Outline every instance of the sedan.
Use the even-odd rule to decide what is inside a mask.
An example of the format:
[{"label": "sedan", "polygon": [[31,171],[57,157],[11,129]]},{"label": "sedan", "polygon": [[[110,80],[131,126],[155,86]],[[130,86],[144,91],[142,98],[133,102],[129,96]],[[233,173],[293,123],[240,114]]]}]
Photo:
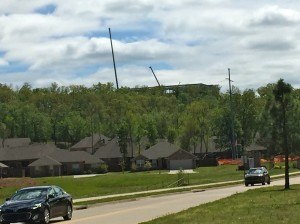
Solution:
[{"label": "sedan", "polygon": [[40,186],[36,187],[23,188],[19,190],[10,198],[8,198],[4,204],[0,206],[0,223],[5,224],[21,222],[37,223],[41,223],[48,224],[51,218],[62,217],[66,220],[70,220],[72,218],[73,206],[72,197],[62,189],[56,186]]},{"label": "sedan", "polygon": [[262,183],[260,184],[265,185],[265,183],[270,184],[270,177],[266,168],[264,167],[258,167],[256,168],[250,168],[248,172],[246,173],[245,178],[245,186],[248,186],[250,183],[252,186],[257,183]]}]

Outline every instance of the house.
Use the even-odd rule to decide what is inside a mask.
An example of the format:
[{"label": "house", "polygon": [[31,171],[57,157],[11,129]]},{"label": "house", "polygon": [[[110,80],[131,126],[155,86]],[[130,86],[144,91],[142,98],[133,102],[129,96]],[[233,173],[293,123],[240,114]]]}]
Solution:
[{"label": "house", "polygon": [[7,169],[7,176],[13,177],[36,176],[49,176],[68,175],[78,173],[95,169],[105,162],[92,155],[86,152],[82,151],[76,151],[70,152],[70,151],[57,148],[54,143],[34,143],[26,146],[10,147],[0,148],[0,162],[9,167]]},{"label": "house", "polygon": [[189,152],[188,152],[184,150],[180,149],[178,150],[166,158],[167,164],[167,169],[172,170],[188,169],[192,169],[196,168],[196,161],[197,157]]},{"label": "house", "polygon": [[80,151],[75,151],[71,152],[66,150],[59,149],[54,152],[35,161],[29,165],[30,169],[30,177],[43,176],[54,176],[67,175],[80,174],[86,171],[91,171],[100,167],[100,165],[105,162],[86,152]]},{"label": "house", "polygon": [[132,161],[136,164],[138,168],[143,168],[146,161],[150,161],[153,169],[192,169],[196,167],[196,159],[197,157],[190,153],[186,151],[181,149],[174,144],[170,143],[163,139],[162,138],[159,142],[135,157]]},{"label": "house", "polygon": [[[119,164],[124,159],[124,155],[121,152],[117,137],[112,139],[105,145],[96,150],[94,156],[102,160],[108,165],[108,169],[111,171],[120,171],[121,167]],[[130,159],[135,157],[138,153],[139,150],[137,145],[135,144],[128,143],[127,148],[127,152],[125,158],[127,166],[129,163],[130,165]]]},{"label": "house", "polygon": [[152,146],[148,149],[141,153],[141,155],[142,155],[148,159],[151,162],[152,168],[156,169],[157,168],[162,169],[167,168],[167,162],[166,158],[173,154],[175,152],[179,150],[179,147],[171,143],[170,143],[163,139],[160,139],[158,143]]},{"label": "house", "polygon": [[30,176],[33,177],[52,176],[61,176],[61,171],[62,163],[61,163],[54,159],[49,156],[45,156],[35,161],[28,165],[28,166],[30,169]]},{"label": "house", "polygon": [[92,134],[94,135],[85,138],[80,141],[74,145],[70,148],[70,151],[84,151],[89,153],[92,154],[100,147],[105,145],[109,142],[109,138],[101,134]]},{"label": "house", "polygon": [[261,166],[261,162],[260,161],[263,156],[267,151],[267,148],[263,146],[256,144],[258,143],[253,143],[248,146],[245,147],[245,155],[249,156],[248,157],[248,161],[247,167],[256,167]]},{"label": "house", "polygon": [[53,144],[51,143],[32,143],[34,144],[26,145],[27,146],[10,147],[0,148],[0,162],[4,163],[5,165],[9,166],[8,172],[8,176],[19,177],[25,176],[29,176],[29,169],[27,168],[29,164],[42,157],[51,153],[59,149]]}]

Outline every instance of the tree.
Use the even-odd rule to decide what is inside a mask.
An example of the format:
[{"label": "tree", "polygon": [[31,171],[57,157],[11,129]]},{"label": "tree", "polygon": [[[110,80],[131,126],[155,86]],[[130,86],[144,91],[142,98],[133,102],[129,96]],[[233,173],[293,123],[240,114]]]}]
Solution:
[{"label": "tree", "polygon": [[280,130],[280,134],[282,139],[282,146],[285,156],[285,189],[289,189],[290,188],[289,181],[289,151],[288,136],[289,130],[288,123],[288,119],[287,115],[288,111],[292,106],[291,94],[292,92],[292,87],[289,83],[285,83],[283,79],[280,79],[277,83],[273,91],[274,96],[275,100],[275,103],[272,109],[272,114],[275,122],[276,122],[278,130]]}]

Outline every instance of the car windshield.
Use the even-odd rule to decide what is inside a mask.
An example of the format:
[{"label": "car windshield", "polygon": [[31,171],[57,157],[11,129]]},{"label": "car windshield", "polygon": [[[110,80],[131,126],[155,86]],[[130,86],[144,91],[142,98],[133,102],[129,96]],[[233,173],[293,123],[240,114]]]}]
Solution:
[{"label": "car windshield", "polygon": [[45,197],[47,194],[47,189],[43,189],[39,188],[41,189],[26,189],[18,191],[15,195],[14,194],[10,200],[18,201],[23,200],[27,200],[41,198]]},{"label": "car windshield", "polygon": [[248,172],[248,174],[262,174],[263,172],[263,170],[261,169],[250,169]]}]

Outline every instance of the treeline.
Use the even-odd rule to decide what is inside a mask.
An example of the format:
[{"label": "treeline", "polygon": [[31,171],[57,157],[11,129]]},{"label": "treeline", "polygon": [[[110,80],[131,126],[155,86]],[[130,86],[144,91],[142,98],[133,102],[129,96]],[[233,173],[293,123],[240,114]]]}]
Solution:
[{"label": "treeline", "polygon": [[[131,89],[127,88],[115,89],[112,83],[103,84],[99,83],[89,88],[81,85],[64,87],[54,83],[48,88],[32,88],[27,82],[20,89],[14,89],[4,84],[0,85],[0,135],[2,139],[13,137],[28,137],[35,142],[41,142],[52,141],[56,143],[62,142],[72,144],[93,133],[102,133],[110,138],[118,136],[120,144],[125,146],[126,142],[133,142],[140,145],[144,135],[148,137],[150,144],[154,144],[160,138],[164,138],[179,145],[184,149],[193,151],[199,143],[204,146],[208,144],[210,138],[215,135],[219,146],[225,148],[230,146],[232,118],[237,141],[242,147],[250,144],[256,139],[275,153],[282,151],[283,141],[281,137],[282,128],[280,104],[276,100],[274,90],[278,85],[278,83],[269,84],[256,90],[249,89],[242,91],[235,87],[233,88],[232,101],[233,114],[231,111],[229,94],[220,92],[219,86],[210,86],[200,85],[175,87],[168,90],[164,87]],[[288,147],[295,153],[300,150],[300,90],[291,87],[291,91],[283,95],[286,105],[286,124],[288,136]]]}]

